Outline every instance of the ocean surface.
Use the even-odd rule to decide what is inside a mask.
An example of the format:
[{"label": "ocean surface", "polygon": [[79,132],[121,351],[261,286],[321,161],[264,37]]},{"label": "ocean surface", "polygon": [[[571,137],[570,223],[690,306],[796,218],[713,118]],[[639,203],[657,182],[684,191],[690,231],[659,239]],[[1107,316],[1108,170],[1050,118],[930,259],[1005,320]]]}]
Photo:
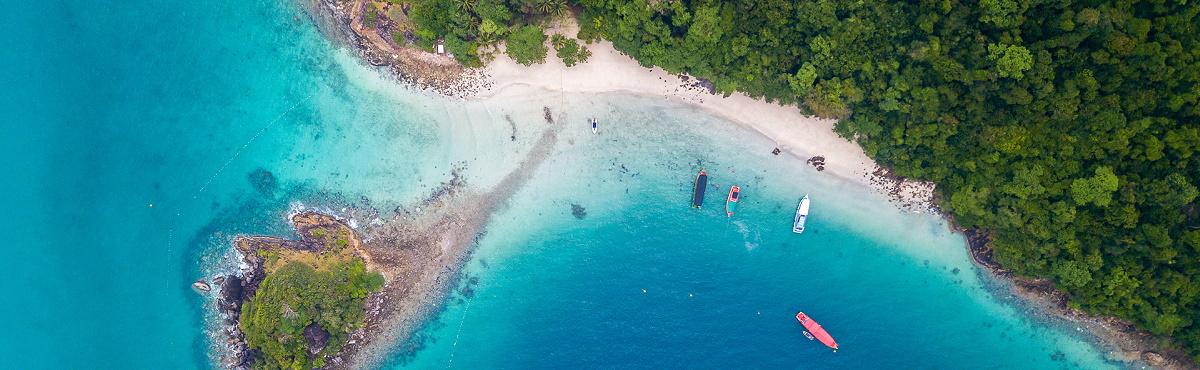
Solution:
[{"label": "ocean surface", "polygon": [[[814,171],[797,158],[769,155],[770,141],[687,106],[658,98],[615,94],[563,94],[529,89],[519,98],[462,102],[409,90],[356,61],[350,53],[327,40],[293,1],[194,2],[11,1],[0,14],[0,151],[6,165],[0,187],[1,220],[8,231],[2,260],[0,346],[5,368],[208,368],[214,366],[207,301],[188,285],[229,265],[229,240],[238,233],[289,234],[285,213],[299,206],[337,211],[345,206],[370,206],[385,210],[418,200],[461,167],[469,186],[486,190],[513,167],[544,129],[561,130],[553,155],[491,220],[456,292],[411,342],[397,344],[386,368],[1114,368],[1076,327],[1030,314],[969,262],[961,239],[936,216],[903,213],[867,188]],[[835,353],[803,337],[793,316],[801,309],[836,337],[843,350]],[[701,166],[708,169],[714,186],[702,211],[687,207],[692,177]],[[809,231],[799,237],[789,232],[794,203],[806,193],[814,198]],[[743,186],[744,203],[731,219],[721,209],[724,191],[734,183]],[[583,122],[593,115],[603,120],[602,133],[594,136]],[[541,119],[542,106],[551,107],[560,123],[548,126]]]}]

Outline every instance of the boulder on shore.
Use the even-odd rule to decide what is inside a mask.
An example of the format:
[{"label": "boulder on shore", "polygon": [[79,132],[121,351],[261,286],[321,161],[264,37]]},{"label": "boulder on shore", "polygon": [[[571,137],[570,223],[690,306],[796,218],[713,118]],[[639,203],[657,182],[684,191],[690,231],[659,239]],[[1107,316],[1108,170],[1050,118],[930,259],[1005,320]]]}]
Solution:
[{"label": "boulder on shore", "polygon": [[1152,351],[1146,351],[1142,353],[1142,359],[1148,364],[1152,366],[1162,366],[1166,364],[1166,359],[1162,355]]},{"label": "boulder on shore", "polygon": [[222,285],[221,293],[221,301],[220,303],[223,309],[227,310],[227,314],[235,315],[239,312],[242,300],[242,280],[235,275],[231,275],[226,278],[226,283]]}]

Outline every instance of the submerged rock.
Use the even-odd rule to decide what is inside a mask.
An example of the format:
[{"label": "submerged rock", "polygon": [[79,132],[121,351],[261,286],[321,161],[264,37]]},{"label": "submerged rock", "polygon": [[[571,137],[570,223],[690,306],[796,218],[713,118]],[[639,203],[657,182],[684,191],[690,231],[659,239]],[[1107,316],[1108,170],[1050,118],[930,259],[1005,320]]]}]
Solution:
[{"label": "submerged rock", "polygon": [[269,197],[273,195],[277,187],[277,182],[272,173],[264,168],[260,167],[252,171],[248,175],[248,180],[251,184],[261,195]]},{"label": "submerged rock", "polygon": [[585,208],[578,204],[572,204],[571,206],[572,210],[572,214],[575,218],[580,219],[584,219],[587,214]]}]

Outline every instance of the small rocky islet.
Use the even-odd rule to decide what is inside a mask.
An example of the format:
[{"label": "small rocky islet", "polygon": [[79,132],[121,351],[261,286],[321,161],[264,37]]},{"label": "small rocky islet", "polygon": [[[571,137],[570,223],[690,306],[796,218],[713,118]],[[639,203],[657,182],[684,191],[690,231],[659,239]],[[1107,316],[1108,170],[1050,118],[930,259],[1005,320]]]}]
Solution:
[{"label": "small rocky islet", "polygon": [[314,212],[300,212],[289,218],[299,236],[298,240],[258,236],[240,236],[232,243],[242,257],[242,268],[236,273],[214,279],[221,280],[218,306],[225,320],[223,329],[228,338],[228,354],[221,365],[229,368],[292,367],[314,368],[327,366],[329,359],[337,355],[347,343],[349,335],[365,326],[364,304],[369,294],[381,290],[385,280],[382,274],[367,268],[360,237],[344,222],[332,216]]}]

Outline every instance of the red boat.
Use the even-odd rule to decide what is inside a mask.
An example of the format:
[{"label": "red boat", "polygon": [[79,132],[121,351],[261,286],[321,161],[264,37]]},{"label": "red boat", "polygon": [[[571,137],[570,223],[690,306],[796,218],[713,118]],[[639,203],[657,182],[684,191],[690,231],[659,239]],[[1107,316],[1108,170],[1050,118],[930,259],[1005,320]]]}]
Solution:
[{"label": "red boat", "polygon": [[814,337],[828,347],[833,349],[836,353],[838,349],[838,345],[831,335],[826,332],[820,325],[802,312],[797,312],[796,318],[805,328]]},{"label": "red boat", "polygon": [[740,187],[734,184],[730,189],[727,199],[726,208],[727,216],[731,218],[735,210],[740,196]]}]

